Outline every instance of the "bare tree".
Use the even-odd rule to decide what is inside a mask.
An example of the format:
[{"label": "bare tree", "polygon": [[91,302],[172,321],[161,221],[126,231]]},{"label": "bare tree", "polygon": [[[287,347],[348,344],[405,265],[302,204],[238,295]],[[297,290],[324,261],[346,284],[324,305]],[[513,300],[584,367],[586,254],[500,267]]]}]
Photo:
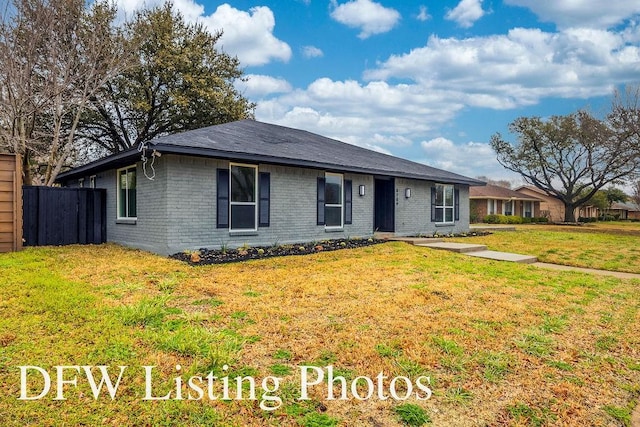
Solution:
[{"label": "bare tree", "polygon": [[524,180],[563,202],[565,206],[565,222],[575,222],[575,208],[592,198],[598,190],[609,184],[614,184],[630,177],[640,166],[637,143],[638,137],[637,129],[632,128],[631,117],[638,117],[638,111],[628,104],[618,109],[615,101],[613,108],[606,120],[599,120],[584,110],[567,116],[554,116],[547,120],[536,117],[531,118],[521,117],[510,124],[510,131],[518,136],[518,141],[515,145],[504,140],[500,134],[492,135],[491,146],[497,154],[498,161],[506,168],[520,174]]},{"label": "bare tree", "polygon": [[511,181],[504,179],[493,179],[483,175],[481,176],[477,176],[476,179],[483,181],[490,185],[493,185],[502,187],[510,189],[514,186],[513,185]]},{"label": "bare tree", "polygon": [[640,206],[640,180],[635,182],[632,185],[632,193],[630,197],[631,201],[633,201],[636,205]]},{"label": "bare tree", "polygon": [[0,146],[22,155],[25,163],[25,182],[31,182],[31,174],[42,173],[41,183],[52,186],[63,166],[71,161],[74,150],[75,135],[81,115],[94,95],[106,82],[122,72],[129,64],[133,51],[113,24],[117,10],[106,2],[97,1],[87,10],[84,0],[16,0],[8,6],[16,9],[2,24],[0,38],[0,104],[5,104],[0,111]]}]

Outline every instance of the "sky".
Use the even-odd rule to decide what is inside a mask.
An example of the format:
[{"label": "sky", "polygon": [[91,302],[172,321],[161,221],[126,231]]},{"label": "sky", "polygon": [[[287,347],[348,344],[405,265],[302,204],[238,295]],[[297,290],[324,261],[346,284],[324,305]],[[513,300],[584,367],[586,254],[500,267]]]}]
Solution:
[{"label": "sky", "polygon": [[[256,103],[255,120],[297,128],[472,177],[483,176],[521,183],[518,176],[500,166],[488,142],[497,131],[512,142],[517,138],[508,132],[508,124],[520,116],[564,115],[585,107],[600,116],[608,110],[614,90],[640,83],[640,1],[623,0],[421,0],[324,0],[234,1],[174,0],[174,8],[180,11],[188,22],[199,22],[212,31],[224,31],[218,48],[238,58],[249,81],[236,85],[243,95]],[[121,12],[129,16],[135,9],[161,4],[162,0],[116,0]]]}]

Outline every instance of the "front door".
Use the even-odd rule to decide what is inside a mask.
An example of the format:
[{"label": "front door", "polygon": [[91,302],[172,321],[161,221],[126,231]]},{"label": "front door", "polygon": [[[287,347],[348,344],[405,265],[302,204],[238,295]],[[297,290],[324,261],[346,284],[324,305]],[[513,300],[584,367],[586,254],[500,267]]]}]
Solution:
[{"label": "front door", "polygon": [[374,231],[385,232],[395,232],[395,187],[393,178],[385,179],[381,179],[375,178],[374,199]]}]

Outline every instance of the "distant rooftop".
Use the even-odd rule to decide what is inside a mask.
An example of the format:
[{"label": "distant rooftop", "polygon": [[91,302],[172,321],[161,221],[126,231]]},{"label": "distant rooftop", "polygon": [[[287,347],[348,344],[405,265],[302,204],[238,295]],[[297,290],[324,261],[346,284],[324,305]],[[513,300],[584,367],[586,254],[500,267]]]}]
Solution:
[{"label": "distant rooftop", "polygon": [[487,184],[486,186],[478,187],[470,187],[470,199],[493,199],[512,200],[535,201],[540,201],[540,199],[523,194],[505,187]]}]

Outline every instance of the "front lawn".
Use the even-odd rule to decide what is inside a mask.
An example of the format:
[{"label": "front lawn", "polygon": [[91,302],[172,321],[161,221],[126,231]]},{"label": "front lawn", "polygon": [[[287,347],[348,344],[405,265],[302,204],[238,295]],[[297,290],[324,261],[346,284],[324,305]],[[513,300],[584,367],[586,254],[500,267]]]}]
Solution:
[{"label": "front lawn", "polygon": [[[0,256],[0,413],[2,425],[91,425],[340,426],[459,425],[629,425],[630,414],[640,395],[640,281],[543,270],[530,266],[485,260],[394,242],[364,248],[230,264],[192,267],[180,262],[113,245],[32,249]],[[333,367],[334,376],[342,376],[349,384],[360,375],[374,379],[383,371],[387,388],[390,378],[429,376],[433,393],[429,400],[382,400],[376,395],[360,402],[348,391],[347,399],[329,400],[327,382],[309,388],[309,400],[300,400],[300,366]],[[188,401],[186,383],[182,388],[184,400],[145,401],[146,388],[143,366],[153,366],[153,396],[176,395],[175,379],[208,375],[255,378],[258,385],[269,376],[283,379],[274,395],[283,401],[276,411],[260,409],[262,389],[257,388],[257,400],[237,399],[233,386],[227,401],[205,399]],[[84,376],[78,373],[78,388],[64,384],[64,400],[55,400],[56,382],[53,365],[107,365],[115,380],[119,366],[126,366],[121,385],[112,401],[105,390],[96,401]],[[51,393],[39,400],[20,400],[20,365],[36,365],[52,373]],[[42,389],[42,374],[31,372],[28,394],[35,397]],[[368,388],[363,378],[354,387],[361,394]],[[242,396],[249,396],[248,383],[243,383]],[[74,372],[67,370],[64,379],[71,380]],[[400,381],[399,394],[407,391]]]},{"label": "front lawn", "polygon": [[640,273],[640,223],[605,222],[578,226],[532,225],[517,225],[517,231],[496,231],[494,235],[461,239],[451,239],[458,242],[486,244],[489,249],[537,256],[540,261],[573,266],[636,273]]}]

